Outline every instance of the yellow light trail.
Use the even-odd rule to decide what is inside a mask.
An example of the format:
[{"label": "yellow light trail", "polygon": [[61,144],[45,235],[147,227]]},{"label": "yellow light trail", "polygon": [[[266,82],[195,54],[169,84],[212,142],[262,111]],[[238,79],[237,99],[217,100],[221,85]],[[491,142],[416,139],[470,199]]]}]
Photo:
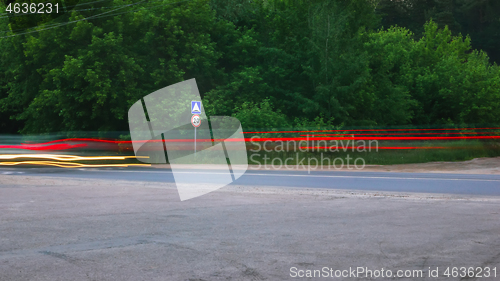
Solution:
[{"label": "yellow light trail", "polygon": [[0,159],[5,160],[15,159],[20,158],[34,158],[47,159],[64,161],[87,160],[120,160],[136,158],[150,158],[146,156],[87,156],[65,155],[41,154],[3,154],[5,155],[0,155]]},{"label": "yellow light trail", "polygon": [[0,162],[0,165],[7,166],[11,166],[24,164],[41,165],[45,165],[61,167],[66,168],[71,168],[94,167],[117,167],[140,166],[152,166],[149,164],[92,164],[70,163],[66,162],[48,161],[23,161],[19,162]]},{"label": "yellow light trail", "polygon": [[61,161],[92,160],[121,160],[137,158],[150,158],[146,156],[86,156],[66,155],[44,154],[4,154],[0,156],[0,160],[9,160],[21,158],[42,159],[57,160],[59,161],[30,161],[8,162],[0,162],[0,166],[12,166],[25,164],[36,165],[44,165],[61,167],[66,168],[98,167],[118,167],[141,166],[152,166],[149,164],[86,164],[67,162],[58,162]]}]

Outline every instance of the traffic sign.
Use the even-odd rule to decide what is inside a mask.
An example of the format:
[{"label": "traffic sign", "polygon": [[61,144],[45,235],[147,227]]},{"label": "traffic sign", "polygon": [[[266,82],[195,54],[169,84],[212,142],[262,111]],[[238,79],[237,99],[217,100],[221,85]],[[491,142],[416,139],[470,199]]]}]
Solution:
[{"label": "traffic sign", "polygon": [[201,114],[201,101],[191,101],[191,113],[194,114]]},{"label": "traffic sign", "polygon": [[192,116],[191,120],[191,124],[196,128],[200,126],[201,124],[201,119],[199,115],[196,114]]}]

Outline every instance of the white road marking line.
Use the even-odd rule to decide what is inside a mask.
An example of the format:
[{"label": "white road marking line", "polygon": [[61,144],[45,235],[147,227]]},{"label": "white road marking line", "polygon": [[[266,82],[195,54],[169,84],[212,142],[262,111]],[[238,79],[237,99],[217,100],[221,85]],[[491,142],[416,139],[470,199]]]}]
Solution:
[{"label": "white road marking line", "polygon": [[[339,176],[305,175],[281,174],[256,174],[250,173],[248,174],[243,174],[246,176],[267,176],[290,177],[305,177],[328,178],[349,178],[372,179],[387,179],[410,180],[430,180],[453,181],[473,181],[496,182],[500,182],[500,179],[496,180],[497,179],[462,179],[440,178],[415,178],[393,177],[387,177],[365,176]],[[161,173],[159,174],[173,173],[170,171],[163,172],[151,171],[136,171],[102,170],[87,170],[87,171],[110,172],[119,172],[138,173],[142,172],[149,173]],[[198,172],[178,172],[176,173],[195,174],[220,175],[225,175],[225,173],[220,173]]]}]

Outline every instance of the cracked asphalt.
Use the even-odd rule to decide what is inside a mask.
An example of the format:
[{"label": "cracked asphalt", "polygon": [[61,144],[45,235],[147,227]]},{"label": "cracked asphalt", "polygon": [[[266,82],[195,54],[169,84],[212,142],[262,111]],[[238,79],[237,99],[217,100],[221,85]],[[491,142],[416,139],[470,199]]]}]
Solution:
[{"label": "cracked asphalt", "polygon": [[[325,267],[342,270],[351,267],[366,267],[370,269],[411,270],[415,269],[424,271],[424,278],[406,278],[406,280],[462,280],[459,278],[426,278],[429,269],[452,267],[500,267],[500,199],[496,197],[484,197],[464,195],[356,191],[252,186],[231,186],[195,199],[181,202],[172,183],[137,182],[3,175],[0,180],[0,280],[280,280],[292,280],[290,268],[294,267],[300,270],[319,270]],[[395,280],[388,278],[372,278],[341,277],[334,280]],[[325,278],[305,278],[302,280],[325,280]],[[496,277],[476,280],[500,280]]]}]

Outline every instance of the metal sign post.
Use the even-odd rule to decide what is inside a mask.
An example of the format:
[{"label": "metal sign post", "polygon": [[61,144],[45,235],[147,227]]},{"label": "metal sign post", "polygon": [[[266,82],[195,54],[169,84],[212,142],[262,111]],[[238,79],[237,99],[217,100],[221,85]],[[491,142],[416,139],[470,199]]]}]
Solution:
[{"label": "metal sign post", "polygon": [[191,123],[194,127],[194,153],[196,156],[196,128],[200,126],[201,124],[201,119],[199,115],[197,114],[201,114],[201,101],[191,101],[191,112],[193,115],[191,119]]},{"label": "metal sign post", "polygon": [[201,119],[199,115],[195,114],[191,117],[191,123],[194,127],[194,154],[196,154],[196,128],[200,126],[201,124]]}]

